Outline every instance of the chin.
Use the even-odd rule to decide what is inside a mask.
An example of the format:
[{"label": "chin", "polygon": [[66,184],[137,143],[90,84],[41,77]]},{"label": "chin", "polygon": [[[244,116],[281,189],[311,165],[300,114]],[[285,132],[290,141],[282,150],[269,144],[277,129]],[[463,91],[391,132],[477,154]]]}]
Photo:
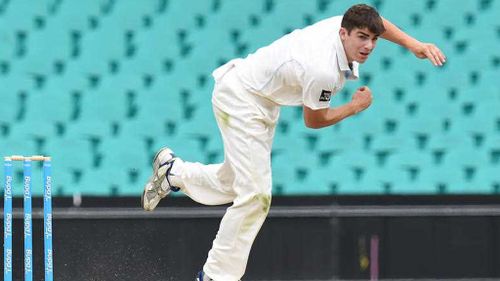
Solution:
[{"label": "chin", "polygon": [[369,58],[365,58],[363,59],[359,59],[355,61],[358,62],[360,64],[361,64],[365,63],[368,59]]}]

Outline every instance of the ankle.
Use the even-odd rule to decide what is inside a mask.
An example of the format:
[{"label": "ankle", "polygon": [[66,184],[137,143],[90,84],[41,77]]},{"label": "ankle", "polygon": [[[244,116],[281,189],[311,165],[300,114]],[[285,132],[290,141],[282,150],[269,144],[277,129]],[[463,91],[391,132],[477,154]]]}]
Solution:
[{"label": "ankle", "polygon": [[184,186],[182,179],[182,174],[184,166],[184,161],[180,160],[182,159],[177,158],[172,165],[172,167],[170,173],[166,176],[168,176],[168,180],[172,186],[183,188]]},{"label": "ankle", "polygon": [[208,276],[202,271],[201,270],[198,274],[198,276],[197,280],[200,281],[214,281],[213,279]]}]

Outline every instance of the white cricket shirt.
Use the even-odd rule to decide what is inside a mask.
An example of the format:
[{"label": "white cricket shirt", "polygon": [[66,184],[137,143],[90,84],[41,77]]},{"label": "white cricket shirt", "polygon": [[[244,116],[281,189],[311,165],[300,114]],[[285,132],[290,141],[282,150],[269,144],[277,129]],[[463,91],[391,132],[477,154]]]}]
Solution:
[{"label": "white cricket shirt", "polygon": [[342,89],[347,78],[353,80],[358,78],[358,62],[353,62],[351,71],[339,34],[342,16],[337,16],[326,19],[302,29],[298,29],[249,55],[244,59],[237,59],[232,62],[237,66],[236,70],[245,88],[249,91],[267,98],[280,105],[298,106],[303,105],[315,110],[329,107],[331,97]]}]

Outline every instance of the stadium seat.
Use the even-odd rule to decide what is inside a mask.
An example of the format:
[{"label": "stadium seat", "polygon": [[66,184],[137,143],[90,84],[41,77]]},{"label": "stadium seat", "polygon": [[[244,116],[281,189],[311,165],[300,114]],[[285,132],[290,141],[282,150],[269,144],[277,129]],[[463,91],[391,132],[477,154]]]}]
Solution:
[{"label": "stadium seat", "polygon": [[486,150],[475,149],[471,147],[466,147],[464,148],[459,147],[449,150],[444,162],[447,171],[451,171],[450,177],[445,179],[452,182],[449,186],[447,192],[457,194],[482,194],[491,192],[492,188],[491,184],[488,181],[488,177],[483,167],[488,161],[488,156]]},{"label": "stadium seat", "polygon": [[49,6],[47,1],[39,1],[35,3],[31,1],[27,0],[21,0],[17,1],[10,1],[5,5],[5,9],[3,13],[0,18],[1,23],[3,28],[9,27],[8,28],[13,31],[21,31],[28,32],[32,27],[35,17],[43,17],[47,15],[49,11]]},{"label": "stadium seat", "polygon": [[[94,188],[103,188],[115,195],[137,195],[141,193],[143,185],[150,175],[151,163],[152,159],[149,158],[144,141],[140,139],[131,138],[126,140],[114,139],[105,139],[100,147],[103,154],[102,168],[95,172],[95,182],[100,184],[93,184]],[[92,190],[88,190],[84,193],[92,193]],[[149,174],[147,168],[149,165]]]},{"label": "stadium seat", "polygon": [[83,31],[91,28],[91,19],[94,18],[98,21],[103,20],[100,16],[104,14],[108,6],[106,5],[107,1],[101,0],[97,0],[87,3],[80,2],[78,3],[74,3],[70,1],[65,1],[53,2],[50,8],[54,14],[50,17],[50,21],[48,21],[48,25],[52,28],[63,27],[63,30],[78,30]]},{"label": "stadium seat", "polygon": [[91,142],[83,138],[78,139],[69,137],[55,137],[47,139],[44,149],[38,153],[52,157],[53,172],[53,176],[55,184],[54,189],[54,193],[58,196],[71,196],[74,194],[82,194],[87,186],[97,188],[99,182],[95,182],[91,185],[88,185],[88,171],[92,169],[94,160],[91,149]]}]

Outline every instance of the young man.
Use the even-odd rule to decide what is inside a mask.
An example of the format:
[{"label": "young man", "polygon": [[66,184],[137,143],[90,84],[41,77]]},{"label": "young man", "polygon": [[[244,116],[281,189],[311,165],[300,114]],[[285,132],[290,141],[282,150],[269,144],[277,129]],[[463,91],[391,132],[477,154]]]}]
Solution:
[{"label": "young man", "polygon": [[223,138],[225,158],[223,163],[208,165],[186,162],[175,156],[169,148],[162,148],[153,159],[153,174],[145,186],[142,201],[143,209],[151,211],[171,191],[182,191],[195,201],[205,205],[218,205],[232,203],[225,213],[203,269],[196,280],[237,281],[243,276],[252,244],[268,213],[271,202],[271,147],[280,106],[303,106],[303,115],[306,126],[313,128],[320,128],[332,125],[369,107],[372,101],[371,90],[365,86],[358,89],[348,104],[335,108],[329,108],[331,96],[340,91],[347,80],[358,79],[358,65],[365,62],[375,47],[379,36],[410,49],[419,58],[427,58],[435,65],[442,65],[446,59],[439,49],[431,44],[422,43],[404,33],[388,21],[381,18],[375,9],[366,5],[354,5],[343,16],[333,17],[288,34],[244,59],[235,59],[213,71],[215,82],[212,101],[214,113]]}]

